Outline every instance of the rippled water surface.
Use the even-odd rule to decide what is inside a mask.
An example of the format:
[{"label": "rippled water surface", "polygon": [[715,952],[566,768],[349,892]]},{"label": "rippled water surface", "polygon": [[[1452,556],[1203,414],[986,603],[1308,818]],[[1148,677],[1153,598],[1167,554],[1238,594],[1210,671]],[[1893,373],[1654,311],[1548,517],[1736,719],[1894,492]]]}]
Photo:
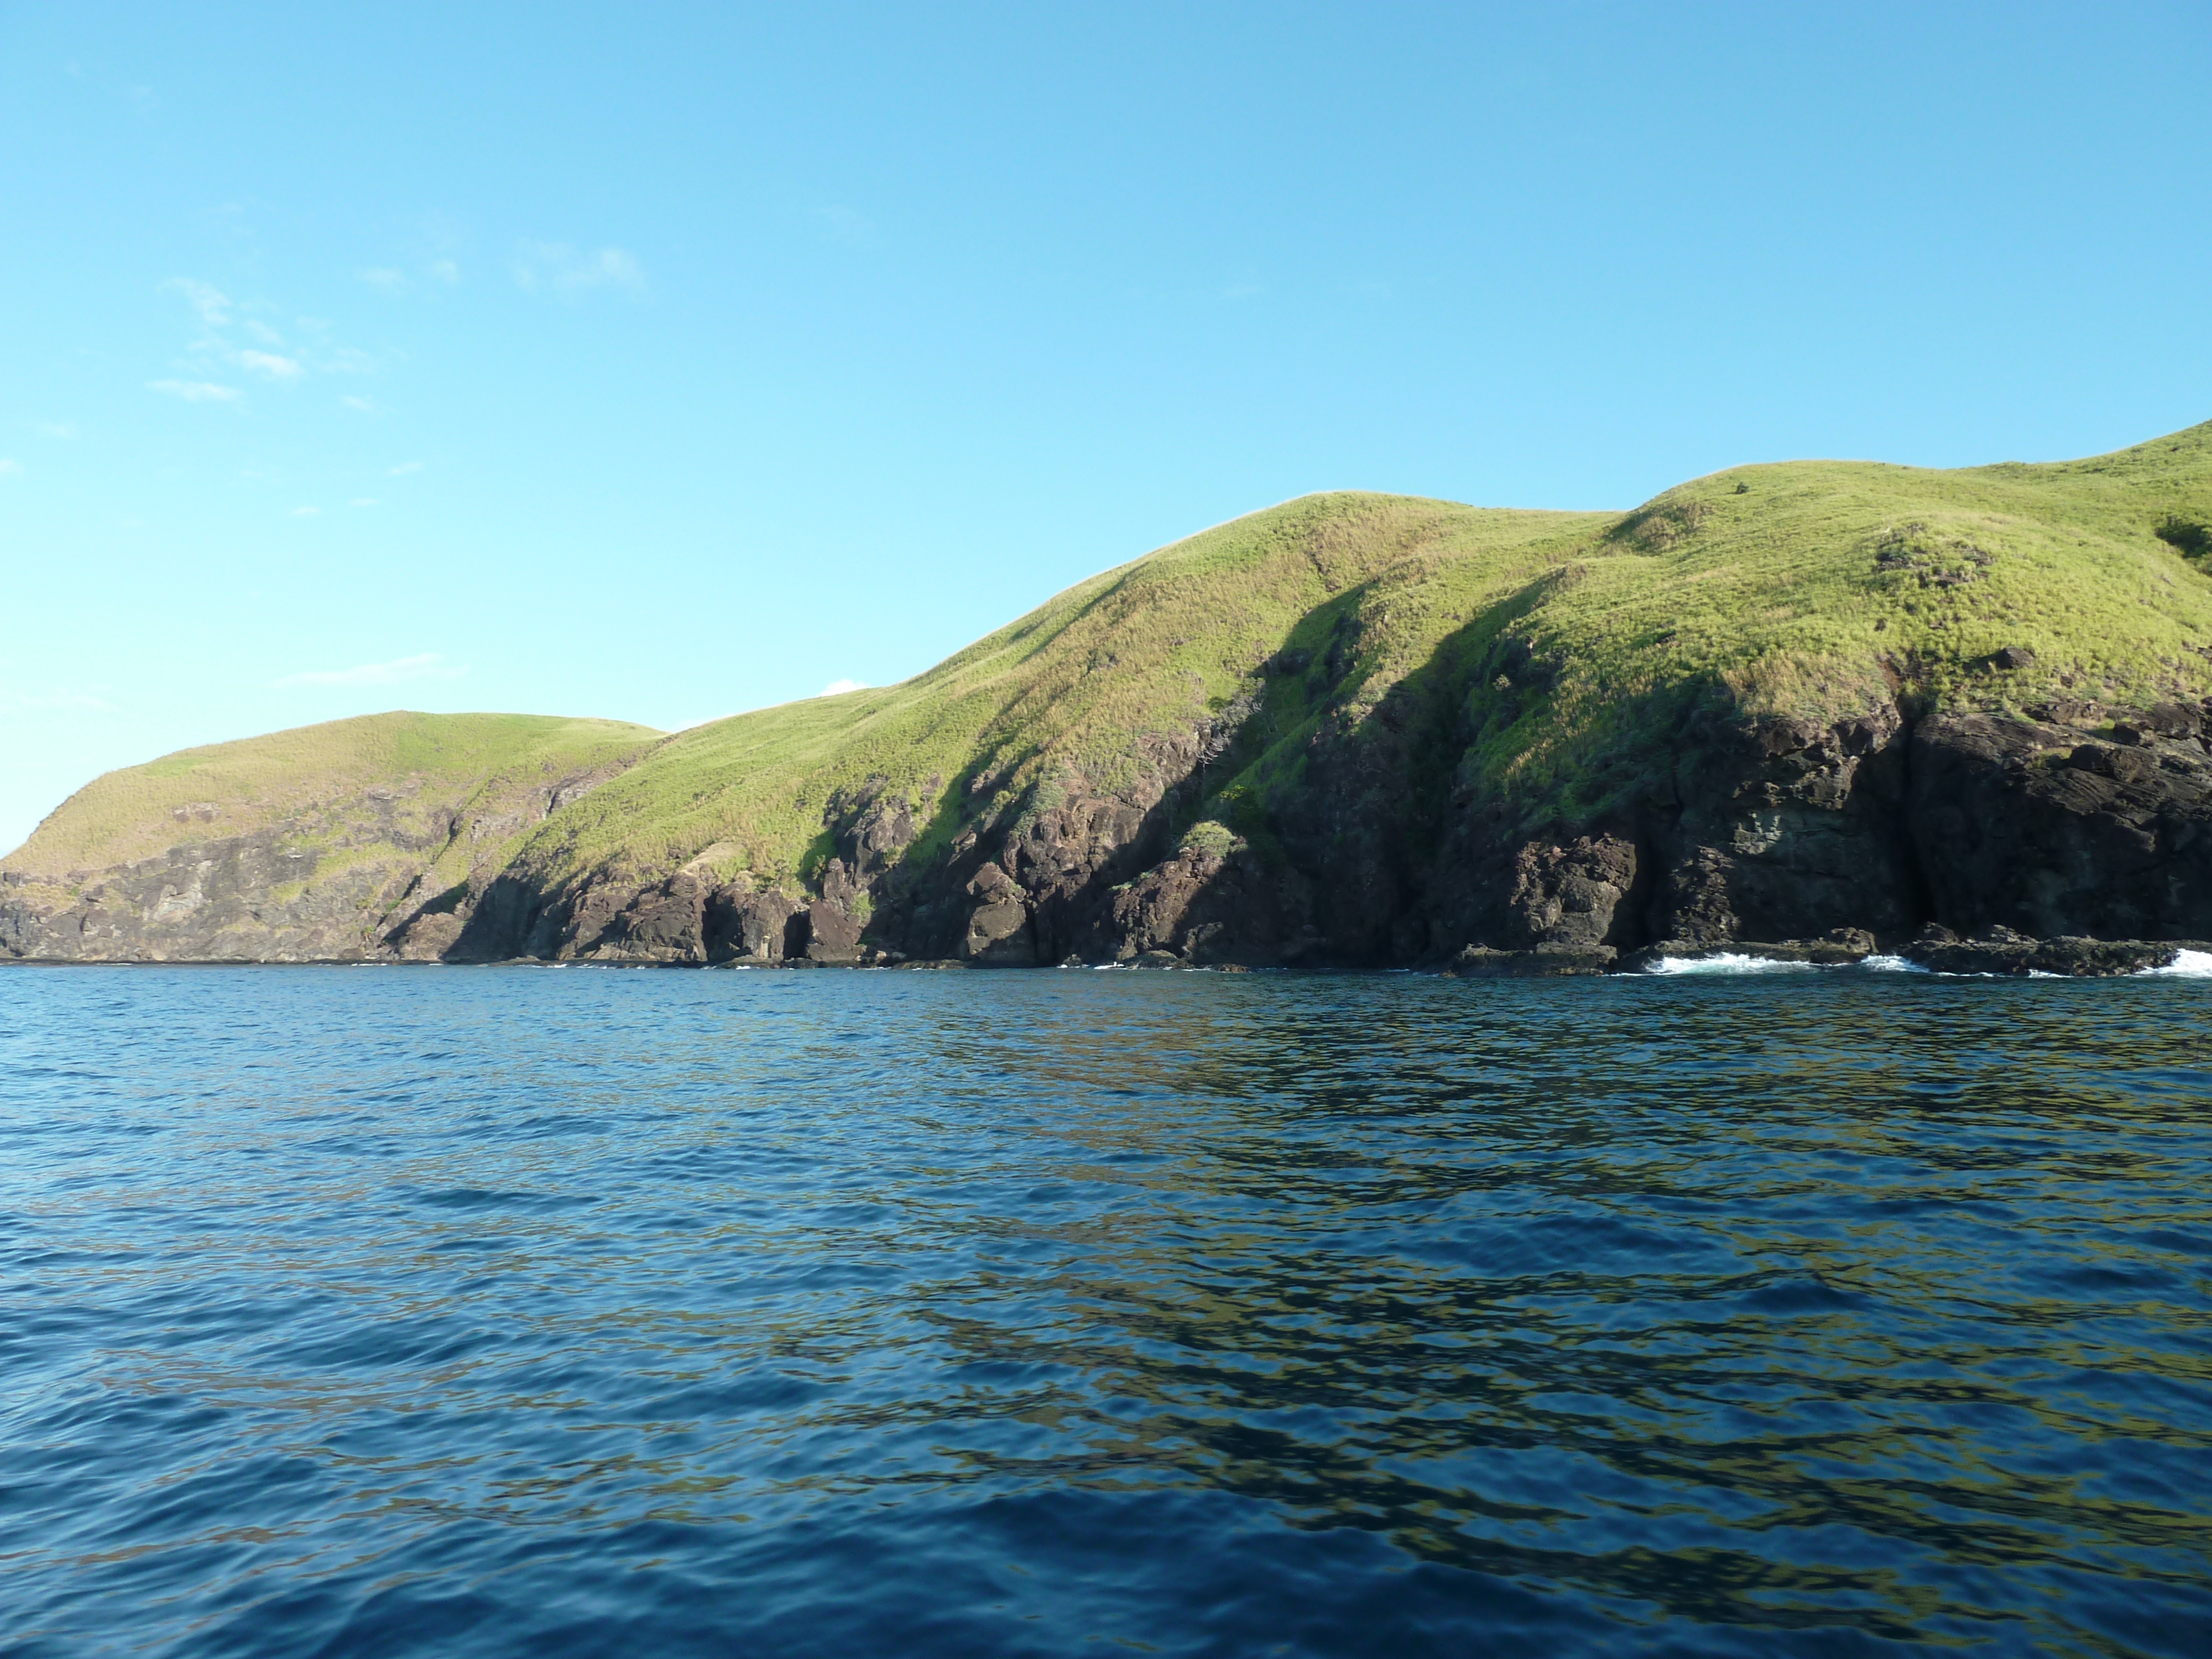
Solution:
[{"label": "rippled water surface", "polygon": [[2212,1647],[2212,982],[2000,982],[1844,972],[1540,983],[1175,974],[18,969],[0,971],[0,1653],[234,1655],[1876,1654],[2206,1655]]}]

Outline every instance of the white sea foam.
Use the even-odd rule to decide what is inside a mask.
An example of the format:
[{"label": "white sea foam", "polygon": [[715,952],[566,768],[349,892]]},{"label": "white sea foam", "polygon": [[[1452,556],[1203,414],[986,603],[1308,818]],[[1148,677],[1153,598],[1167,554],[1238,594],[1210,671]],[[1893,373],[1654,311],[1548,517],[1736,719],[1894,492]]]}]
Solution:
[{"label": "white sea foam", "polygon": [[1812,969],[1816,964],[1798,961],[1781,961],[1737,953],[1724,952],[1701,957],[1662,957],[1647,970],[1657,974],[1737,974]]},{"label": "white sea foam", "polygon": [[2148,970],[2151,975],[2186,977],[2212,977],[2212,952],[2183,950],[2179,952],[2175,961],[2167,966]]},{"label": "white sea foam", "polygon": [[1857,965],[1869,969],[1887,972],[1926,973],[1931,970],[1901,956],[1893,955],[1869,955]]}]

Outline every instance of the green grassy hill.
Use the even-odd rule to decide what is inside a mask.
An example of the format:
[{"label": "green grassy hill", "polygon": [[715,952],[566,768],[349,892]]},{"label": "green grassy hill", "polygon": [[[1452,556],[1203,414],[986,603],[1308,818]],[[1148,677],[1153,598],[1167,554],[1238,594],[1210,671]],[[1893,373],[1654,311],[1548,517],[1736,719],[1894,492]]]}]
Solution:
[{"label": "green grassy hill", "polygon": [[[1341,493],[1302,499],[1201,534],[1085,582],[907,683],[738,715],[672,737],[645,764],[547,825],[526,848],[524,860],[541,876],[556,878],[606,866],[646,873],[708,853],[717,872],[787,881],[808,873],[825,852],[824,807],[878,779],[915,802],[929,828],[915,854],[926,856],[979,809],[1000,812],[1072,775],[1100,793],[1121,787],[1146,765],[1149,741],[1182,735],[1238,698],[1259,665],[1332,597],[1427,574],[1449,577],[1449,592],[1421,604],[1490,596],[1551,569],[1576,536],[1600,534],[1613,516],[1482,510],[1417,499]],[[1408,647],[1449,618],[1405,616]]]},{"label": "green grassy hill", "polygon": [[[913,801],[928,830],[908,859],[925,860],[962,827],[1038,809],[1072,785],[1111,792],[1146,764],[1147,743],[1265,697],[1267,716],[1198,811],[1263,835],[1270,804],[1297,787],[1302,757],[1323,724],[1358,726],[1413,676],[1497,665],[1467,689],[1468,747],[1442,760],[1460,781],[1511,797],[1534,815],[1588,816],[1640,781],[1653,742],[1694,702],[1826,720],[1900,696],[1922,708],[2019,706],[2060,692],[2118,708],[2212,692],[2212,581],[2188,549],[2212,515],[2212,423],[2094,460],[1936,471],[1876,463],[1802,462],[1735,469],[1685,484],[1627,514],[1510,512],[1357,493],[1310,496],[1239,520],[1097,576],[904,684],[744,714],[673,737],[624,777],[545,824],[520,854],[537,880],[556,884],[598,869],[643,878],[705,854],[716,873],[792,883],[825,855],[824,810],[876,778]],[[1991,657],[2008,647],[2033,652],[2033,666],[2006,672]]]},{"label": "green grassy hill", "polygon": [[[515,714],[432,714],[396,712],[299,728],[246,740],[191,749],[103,775],[71,796],[43,822],[27,842],[0,862],[0,870],[52,878],[154,858],[181,844],[256,833],[307,819],[331,819],[319,830],[301,830],[294,839],[333,845],[348,839],[350,823],[331,809],[375,794],[388,805],[390,826],[408,837],[440,836],[454,814],[473,808],[492,820],[517,813],[521,799],[556,780],[627,762],[661,735],[629,723]],[[518,839],[523,821],[517,816],[505,839]]]}]

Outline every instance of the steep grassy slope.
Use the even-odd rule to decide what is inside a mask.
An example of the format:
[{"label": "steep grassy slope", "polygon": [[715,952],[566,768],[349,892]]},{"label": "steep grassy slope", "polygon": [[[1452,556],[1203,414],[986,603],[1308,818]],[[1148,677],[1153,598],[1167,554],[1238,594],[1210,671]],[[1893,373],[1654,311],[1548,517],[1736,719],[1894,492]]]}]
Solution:
[{"label": "steep grassy slope", "polygon": [[1316,607],[1391,570],[1450,570],[1458,577],[1450,597],[1488,596],[1553,567],[1573,538],[1599,534],[1613,515],[1486,511],[1425,500],[1346,494],[1304,498],[1199,535],[1085,582],[904,684],[762,710],[678,734],[641,767],[545,826],[524,851],[525,864],[555,880],[601,867],[647,873],[707,853],[717,872],[787,881],[811,872],[828,849],[824,815],[876,779],[914,801],[927,827],[916,856],[939,850],[975,808],[1000,813],[1071,775],[1098,792],[1121,789],[1156,761],[1158,743],[1187,737],[1249,692],[1254,672]]},{"label": "steep grassy slope", "polygon": [[[1073,787],[1110,793],[1150,763],[1150,742],[1224,720],[1244,725],[1235,769],[1209,781],[1207,812],[1264,835],[1269,804],[1296,789],[1316,732],[1367,722],[1394,691],[1425,672],[1462,691],[1464,750],[1436,758],[1458,782],[1506,795],[1536,816],[1589,817],[1644,783],[1660,738],[1696,705],[1827,721],[1901,696],[1917,708],[2017,707],[2060,693],[2120,708],[2212,692],[2212,580],[2157,528],[2212,521],[2212,424],[2091,461],[1942,471],[1869,463],[1797,463],[1737,469],[1678,487],[1627,515],[1488,512],[1436,501],[1347,494],[1309,497],[1231,523],[1089,580],[904,685],[753,713],[681,734],[617,783],[547,824],[520,855],[539,879],[556,883],[598,868],[643,875],[706,854],[715,873],[788,882],[806,876],[830,848],[824,819],[874,779],[913,802],[927,832],[908,858],[927,858],[965,825],[1036,810]],[[2011,647],[2033,653],[2032,666],[2002,670],[1993,654]]]}]

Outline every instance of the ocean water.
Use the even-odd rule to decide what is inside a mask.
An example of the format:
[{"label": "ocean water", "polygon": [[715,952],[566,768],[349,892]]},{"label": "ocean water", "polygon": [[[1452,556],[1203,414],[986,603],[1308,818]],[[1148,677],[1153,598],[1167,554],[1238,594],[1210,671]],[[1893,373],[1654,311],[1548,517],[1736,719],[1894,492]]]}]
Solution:
[{"label": "ocean water", "polygon": [[0,1654],[25,1655],[1963,1655],[2201,1656],[2212,1651],[2212,983],[2191,975],[2018,983],[1851,969],[1537,982],[1206,974],[23,968],[0,971]]}]

